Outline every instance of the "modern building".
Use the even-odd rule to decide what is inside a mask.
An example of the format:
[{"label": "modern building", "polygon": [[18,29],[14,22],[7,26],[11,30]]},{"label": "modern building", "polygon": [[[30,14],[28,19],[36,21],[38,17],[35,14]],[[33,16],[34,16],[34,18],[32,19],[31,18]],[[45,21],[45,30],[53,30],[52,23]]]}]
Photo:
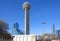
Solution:
[{"label": "modern building", "polygon": [[16,23],[14,23],[12,30],[12,35],[20,35],[24,34],[24,30],[23,32],[19,27],[19,25],[16,21]]},{"label": "modern building", "polygon": [[56,30],[56,33],[59,38],[60,38],[60,30]]}]

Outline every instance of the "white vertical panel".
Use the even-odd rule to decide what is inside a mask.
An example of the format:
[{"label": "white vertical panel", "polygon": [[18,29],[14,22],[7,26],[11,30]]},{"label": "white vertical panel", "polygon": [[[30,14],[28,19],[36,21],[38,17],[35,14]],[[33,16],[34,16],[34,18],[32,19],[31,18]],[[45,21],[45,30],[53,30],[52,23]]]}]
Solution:
[{"label": "white vertical panel", "polygon": [[15,38],[17,38],[17,41],[20,41],[19,38],[20,40],[19,36]]},{"label": "white vertical panel", "polygon": [[24,41],[23,37],[20,37],[20,41]]},{"label": "white vertical panel", "polygon": [[16,41],[17,38],[15,37],[14,36],[13,41]]},{"label": "white vertical panel", "polygon": [[27,37],[25,35],[24,40],[24,41],[28,41]]},{"label": "white vertical panel", "polygon": [[31,37],[32,36],[28,37],[28,41],[31,41]]}]

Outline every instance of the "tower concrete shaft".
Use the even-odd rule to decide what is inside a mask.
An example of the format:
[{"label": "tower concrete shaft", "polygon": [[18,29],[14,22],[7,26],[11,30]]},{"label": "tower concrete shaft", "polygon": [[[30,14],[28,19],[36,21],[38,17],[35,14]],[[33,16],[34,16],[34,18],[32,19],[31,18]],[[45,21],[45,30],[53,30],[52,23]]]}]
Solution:
[{"label": "tower concrete shaft", "polygon": [[29,25],[29,10],[27,9],[25,9],[25,34],[30,34]]}]

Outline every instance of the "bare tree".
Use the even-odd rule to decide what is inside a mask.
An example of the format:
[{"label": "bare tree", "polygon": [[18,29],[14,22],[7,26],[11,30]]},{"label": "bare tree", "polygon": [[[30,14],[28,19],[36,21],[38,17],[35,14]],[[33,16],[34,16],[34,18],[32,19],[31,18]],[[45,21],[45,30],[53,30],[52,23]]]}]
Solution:
[{"label": "bare tree", "polygon": [[7,30],[9,29],[8,25],[5,21],[1,20],[0,21],[0,29]]}]

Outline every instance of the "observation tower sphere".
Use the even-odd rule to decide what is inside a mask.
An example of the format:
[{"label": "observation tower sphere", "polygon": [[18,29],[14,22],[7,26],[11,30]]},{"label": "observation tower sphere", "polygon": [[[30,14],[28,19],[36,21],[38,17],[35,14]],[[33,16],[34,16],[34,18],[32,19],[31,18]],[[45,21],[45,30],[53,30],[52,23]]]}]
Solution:
[{"label": "observation tower sphere", "polygon": [[30,9],[31,7],[29,2],[24,2],[23,7],[23,9]]}]

